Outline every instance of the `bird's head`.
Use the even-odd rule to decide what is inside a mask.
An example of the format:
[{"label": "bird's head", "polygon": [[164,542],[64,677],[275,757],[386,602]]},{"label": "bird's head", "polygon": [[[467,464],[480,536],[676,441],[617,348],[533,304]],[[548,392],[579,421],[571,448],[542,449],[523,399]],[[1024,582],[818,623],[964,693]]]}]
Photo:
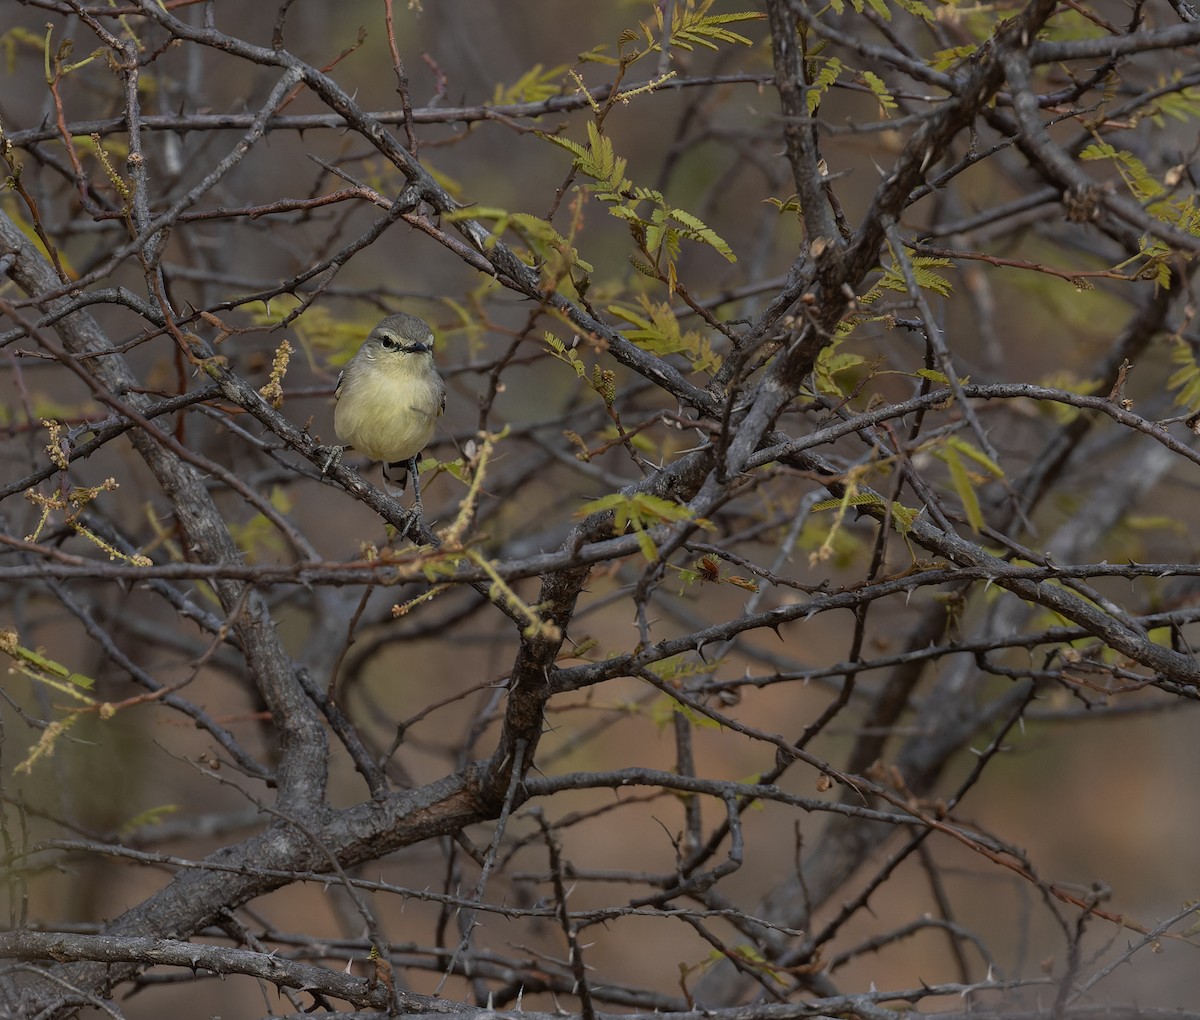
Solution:
[{"label": "bird's head", "polygon": [[434,344],[434,335],[430,326],[420,318],[406,313],[396,313],[385,318],[372,329],[364,344],[373,355],[380,357],[395,355],[431,354]]}]

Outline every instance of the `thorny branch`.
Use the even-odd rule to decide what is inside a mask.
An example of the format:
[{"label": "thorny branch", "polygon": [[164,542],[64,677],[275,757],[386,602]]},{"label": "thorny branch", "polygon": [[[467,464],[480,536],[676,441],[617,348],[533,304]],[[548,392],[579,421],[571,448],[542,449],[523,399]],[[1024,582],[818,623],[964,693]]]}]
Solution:
[{"label": "thorny branch", "polygon": [[[212,975],[287,991],[292,1007],[438,1015],[550,1010],[603,1020],[606,1009],[725,1020],[903,1016],[1157,1016],[1158,1006],[1127,1007],[1120,975],[1193,938],[1190,907],[1158,922],[1127,891],[1029,836],[1083,797],[1046,790],[989,801],[1008,763],[1052,742],[1067,773],[1071,731],[1181,717],[1199,697],[1200,568],[1188,525],[1196,485],[1200,344],[1196,329],[1198,24],[1190,5],[1156,0],[1124,13],[1046,0],[970,12],[909,2],[870,6],[656,2],[636,28],[597,8],[577,18],[613,45],[569,53],[516,10],[466,26],[388,2],[347,46],[316,6],[284,1],[265,14],[179,0],[107,4],[31,0],[0,16],[13,89],[0,93],[0,349],[5,359],[5,474],[0,486],[0,647],[14,668],[0,687],[0,849],[11,912],[0,946],[0,1015],[134,1015],[144,999],[163,1015],[178,984],[207,995]],[[327,462],[335,373],[376,319],[403,306],[433,322],[451,398],[421,479],[433,506],[420,529],[360,464]],[[466,51],[505,55],[534,39],[540,56],[481,101]],[[1165,785],[1133,754],[1119,763],[1145,787]],[[113,862],[169,877],[122,885]],[[1007,932],[995,918],[1022,897],[1029,907]],[[1110,780],[1105,812],[1134,816]],[[286,888],[305,922],[267,895]]]}]

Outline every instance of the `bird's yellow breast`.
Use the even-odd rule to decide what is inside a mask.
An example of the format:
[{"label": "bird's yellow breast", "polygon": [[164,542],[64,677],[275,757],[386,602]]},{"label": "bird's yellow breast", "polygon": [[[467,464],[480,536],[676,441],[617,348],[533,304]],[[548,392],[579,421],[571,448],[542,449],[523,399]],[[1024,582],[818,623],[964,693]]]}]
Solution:
[{"label": "bird's yellow breast", "polygon": [[405,461],[421,452],[432,437],[436,418],[441,412],[444,392],[429,355],[386,354],[375,358],[354,358],[347,366],[339,389],[334,418],[335,431],[342,441],[378,461],[390,462]]}]

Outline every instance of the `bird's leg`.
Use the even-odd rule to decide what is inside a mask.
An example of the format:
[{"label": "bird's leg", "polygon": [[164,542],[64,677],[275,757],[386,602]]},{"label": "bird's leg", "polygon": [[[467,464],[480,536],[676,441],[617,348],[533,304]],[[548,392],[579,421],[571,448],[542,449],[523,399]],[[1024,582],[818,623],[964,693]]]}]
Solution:
[{"label": "bird's leg", "polygon": [[423,517],[423,511],[420,494],[420,486],[418,472],[418,456],[413,456],[408,463],[408,470],[413,484],[414,494],[413,511],[419,522]]},{"label": "bird's leg", "polygon": [[[404,463],[407,477],[412,479],[414,491],[414,502],[412,508],[404,514],[406,518],[403,530],[399,532],[399,537],[406,538],[415,524],[419,529],[423,522],[423,509],[421,504],[419,478],[417,471],[418,457],[414,456]],[[388,486],[388,492],[397,498],[405,491],[403,483],[395,492]],[[389,466],[395,467],[399,462],[384,465],[384,480],[390,482],[386,473]]]},{"label": "bird's leg", "polygon": [[345,451],[348,447],[340,445],[333,445],[329,447],[322,447],[322,449],[328,449],[329,454],[321,468],[321,475],[324,476],[329,470],[331,466],[340,462]]}]

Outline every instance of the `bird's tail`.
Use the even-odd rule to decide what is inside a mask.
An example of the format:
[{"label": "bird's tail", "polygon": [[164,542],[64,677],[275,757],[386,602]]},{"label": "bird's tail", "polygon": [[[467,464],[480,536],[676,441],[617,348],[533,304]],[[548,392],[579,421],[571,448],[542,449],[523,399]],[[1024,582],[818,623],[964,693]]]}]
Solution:
[{"label": "bird's tail", "polygon": [[383,477],[385,481],[395,494],[403,493],[407,486],[410,461],[404,460],[402,461],[386,462],[383,467]]}]

